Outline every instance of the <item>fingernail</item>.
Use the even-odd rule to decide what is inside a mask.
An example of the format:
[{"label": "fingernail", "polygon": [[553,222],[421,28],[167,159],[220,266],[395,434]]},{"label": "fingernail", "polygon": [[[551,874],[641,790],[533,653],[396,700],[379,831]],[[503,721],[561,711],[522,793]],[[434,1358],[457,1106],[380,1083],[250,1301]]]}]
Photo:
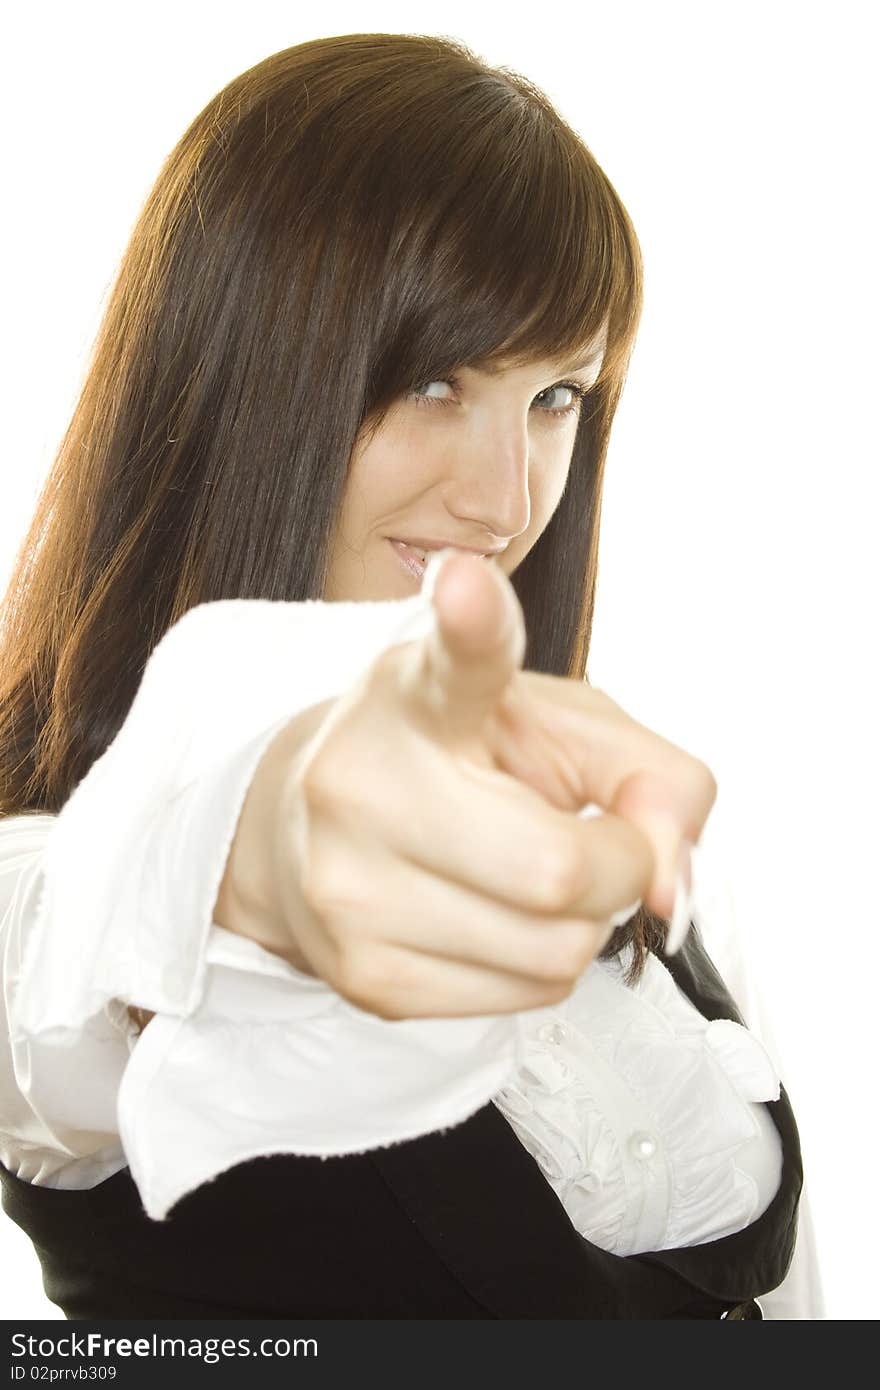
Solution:
[{"label": "fingernail", "polygon": [[684,943],[689,930],[693,913],[692,887],[693,881],[692,860],[691,856],[692,844],[685,838],[680,846],[674,905],[668,928],[664,949],[666,957],[675,955]]}]

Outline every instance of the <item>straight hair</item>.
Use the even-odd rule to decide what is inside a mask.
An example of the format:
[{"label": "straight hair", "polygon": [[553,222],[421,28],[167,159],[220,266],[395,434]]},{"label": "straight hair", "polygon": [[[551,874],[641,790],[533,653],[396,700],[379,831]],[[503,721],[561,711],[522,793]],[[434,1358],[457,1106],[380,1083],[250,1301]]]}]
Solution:
[{"label": "straight hair", "polygon": [[[15,562],[0,613],[0,816],[58,812],[124,723],[151,652],[168,628],[197,603],[233,598],[300,601],[323,596],[331,537],[355,443],[375,429],[401,394],[471,363],[515,365],[576,358],[607,332],[602,372],[582,404],[566,487],[547,527],[511,577],[527,621],[526,668],[588,681],[604,461],[642,309],[642,260],[636,234],[621,200],[584,142],[526,76],[487,64],[458,39],[415,34],[366,33],[316,39],[275,53],[231,80],[197,115],[170,153],[143,204],[114,280],[80,393]],[[633,945],[632,983],[665,935],[666,922],[643,908],[610,939],[603,956]]]}]

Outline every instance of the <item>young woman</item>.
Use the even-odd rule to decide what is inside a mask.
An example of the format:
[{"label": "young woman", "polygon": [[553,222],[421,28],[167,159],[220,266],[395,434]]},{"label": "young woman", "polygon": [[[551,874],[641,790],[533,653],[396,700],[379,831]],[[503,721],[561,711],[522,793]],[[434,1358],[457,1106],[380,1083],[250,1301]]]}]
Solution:
[{"label": "young woman", "polygon": [[227,85],[184,132],[147,199],[121,266],[83,391],[5,597],[0,661],[0,878],[8,1041],[0,1068],[4,1209],[34,1240],[49,1296],[70,1316],[760,1318],[756,1297],[779,1286],[793,1257],[802,1177],[796,1121],[768,1056],[744,1023],[690,919],[684,870],[716,795],[708,767],[635,721],[587,680],[604,458],[641,310],[641,261],[634,229],[606,174],[538,89],[446,38],[364,33],[309,42],[273,55]]}]

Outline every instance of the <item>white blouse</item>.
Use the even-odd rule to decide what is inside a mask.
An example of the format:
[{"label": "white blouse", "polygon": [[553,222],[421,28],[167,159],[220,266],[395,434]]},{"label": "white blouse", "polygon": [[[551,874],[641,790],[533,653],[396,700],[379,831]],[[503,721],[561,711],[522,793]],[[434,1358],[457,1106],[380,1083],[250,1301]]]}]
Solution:
[{"label": "white blouse", "polygon": [[[161,1220],[184,1194],[237,1163],[268,1153],[343,1155],[417,1137],[462,1122],[491,1100],[539,1165],[579,1232],[617,1255],[692,1245],[738,1231],[765,1211],[779,1186],[782,1144],[763,1102],[779,1096],[777,1066],[753,1029],[702,1018],[655,955],[634,989],[622,981],[628,958],[593,962],[561,1005],[511,1015],[388,1021],[355,1007],[328,985],[212,921],[212,910],[246,791],[266,746],[297,712],[350,688],[381,649],[426,634],[434,612],[425,590],[409,599],[351,603],[226,600],[198,605],[172,626],[154,650],[124,725],[57,815],[17,816],[0,822],[0,964],[8,1029],[0,1044],[0,1161],[25,1182],[70,1189],[90,1188],[128,1165],[148,1215]],[[822,1317],[816,1262],[803,1205],[796,1263],[776,1294],[761,1296],[765,1317],[778,1294],[783,1317]],[[128,1003],[157,1015],[140,1036],[128,1017]],[[701,927],[701,858],[695,854],[694,919]]]}]

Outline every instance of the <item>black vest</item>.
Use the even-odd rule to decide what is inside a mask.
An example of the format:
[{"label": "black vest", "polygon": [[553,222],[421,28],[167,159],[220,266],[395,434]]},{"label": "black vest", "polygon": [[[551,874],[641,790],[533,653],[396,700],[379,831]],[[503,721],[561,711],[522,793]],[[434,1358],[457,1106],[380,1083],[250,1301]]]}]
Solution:
[{"label": "black vest", "polygon": [[[273,1155],[244,1162],[186,1195],[160,1223],[147,1218],[127,1167],[90,1190],[66,1191],[23,1183],[0,1165],[4,1210],[30,1237],[41,1262],[46,1294],[70,1319],[135,1318],[374,1318],[631,1319],[720,1318],[739,1305],[734,1317],[761,1317],[752,1299],[775,1288],[786,1274],[794,1249],[802,1169],[798,1129],[784,1087],[779,1100],[767,1104],[784,1146],[780,1189],[762,1216],[739,1232],[702,1245],[623,1257],[607,1253],[578,1234],[556,1194],[498,1109],[490,1102],[462,1124],[368,1153],[332,1158]],[[680,954],[663,962],[704,1017],[743,1020],[693,927]]]}]

